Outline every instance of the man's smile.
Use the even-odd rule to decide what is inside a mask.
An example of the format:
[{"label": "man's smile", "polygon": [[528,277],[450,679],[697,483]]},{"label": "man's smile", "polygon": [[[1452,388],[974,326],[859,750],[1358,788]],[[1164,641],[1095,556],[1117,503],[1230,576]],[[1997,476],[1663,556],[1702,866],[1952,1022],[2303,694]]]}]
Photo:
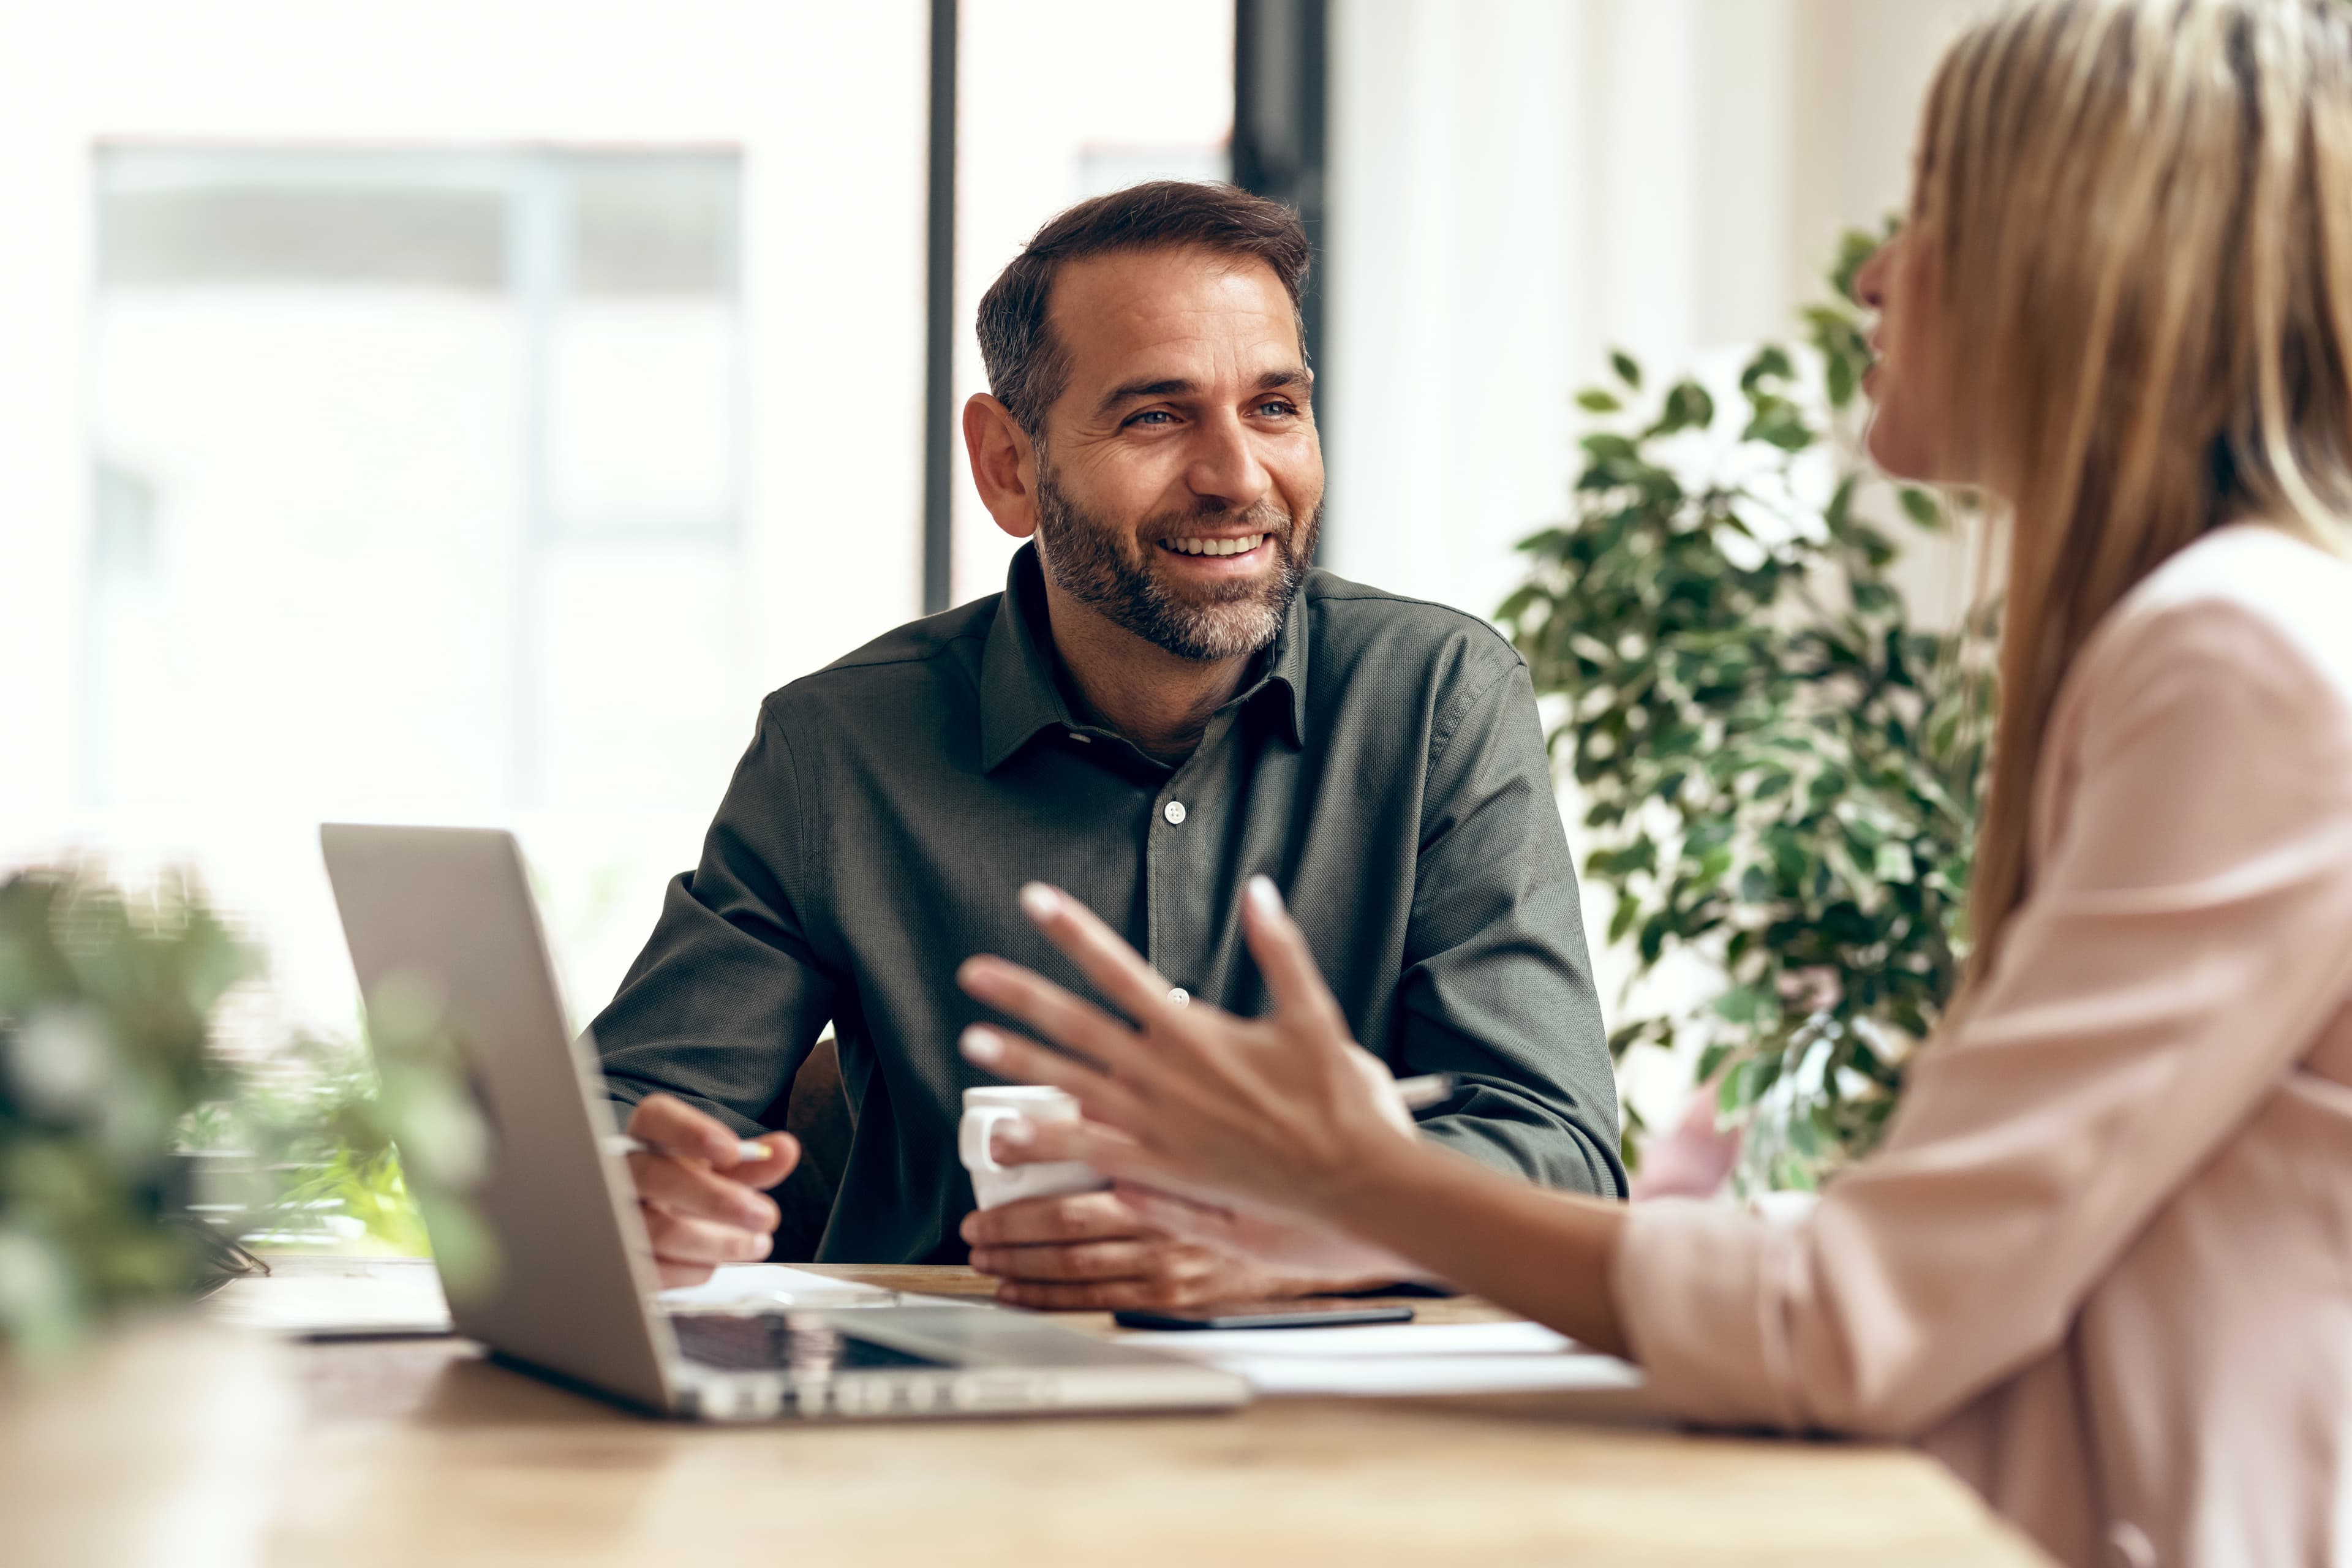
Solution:
[{"label": "man's smile", "polygon": [[1183,536],[1158,541],[1156,547],[1160,552],[1183,557],[1196,564],[1196,569],[1223,574],[1252,568],[1272,552],[1264,548],[1274,536],[1265,531],[1238,535],[1207,535]]}]

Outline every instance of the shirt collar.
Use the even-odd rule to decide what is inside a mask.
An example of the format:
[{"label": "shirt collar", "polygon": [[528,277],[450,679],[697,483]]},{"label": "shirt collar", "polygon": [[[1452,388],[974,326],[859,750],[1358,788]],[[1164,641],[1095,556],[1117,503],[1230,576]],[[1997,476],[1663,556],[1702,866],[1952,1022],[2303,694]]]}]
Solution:
[{"label": "shirt collar", "polygon": [[[982,772],[992,772],[1044,729],[1077,727],[1058,689],[1055,675],[1042,572],[1032,542],[1013,556],[999,609],[984,643],[980,677],[980,757]],[[1304,594],[1295,596],[1262,674],[1234,700],[1238,702],[1271,701],[1276,686],[1287,700],[1279,705],[1292,745],[1303,745],[1307,642]]]}]

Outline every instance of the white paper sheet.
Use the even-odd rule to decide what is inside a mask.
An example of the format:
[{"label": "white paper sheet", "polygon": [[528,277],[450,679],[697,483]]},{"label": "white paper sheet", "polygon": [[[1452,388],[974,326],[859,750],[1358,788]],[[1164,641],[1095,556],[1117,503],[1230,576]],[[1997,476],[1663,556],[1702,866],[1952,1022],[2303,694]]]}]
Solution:
[{"label": "white paper sheet", "polygon": [[1246,1378],[1260,1394],[1372,1396],[1629,1389],[1642,1385],[1640,1369],[1620,1359],[1575,1349],[1571,1341],[1535,1323],[1512,1321],[1477,1324],[1384,1325],[1320,1329],[1211,1331],[1127,1334],[1122,1340],[1211,1363]]},{"label": "white paper sheet", "polygon": [[658,1295],[661,1305],[671,1310],[701,1310],[794,1307],[835,1307],[883,1304],[900,1299],[898,1292],[776,1264],[743,1264],[719,1267],[704,1284],[665,1290]]},{"label": "white paper sheet", "polygon": [[219,1321],[276,1333],[321,1338],[435,1335],[449,1332],[449,1317],[436,1271],[429,1259],[293,1257],[273,1258],[271,1275],[236,1279],[205,1300],[205,1311]]}]

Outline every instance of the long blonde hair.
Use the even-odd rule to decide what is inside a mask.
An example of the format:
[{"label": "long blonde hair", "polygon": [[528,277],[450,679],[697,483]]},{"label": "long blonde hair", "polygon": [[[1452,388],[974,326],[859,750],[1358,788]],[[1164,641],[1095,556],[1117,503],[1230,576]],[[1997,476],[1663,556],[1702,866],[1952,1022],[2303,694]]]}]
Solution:
[{"label": "long blonde hair", "polygon": [[1942,388],[1969,469],[2008,505],[1999,723],[1971,891],[1972,981],[1990,969],[2003,925],[2028,892],[2031,789],[2061,683],[2094,626],[2133,585],[2200,535],[2230,521],[2262,520],[2339,552],[2352,499],[2352,7],[2340,0],[2033,0],[1977,25],[1954,44],[1940,67],[1924,112],[1912,226]]}]

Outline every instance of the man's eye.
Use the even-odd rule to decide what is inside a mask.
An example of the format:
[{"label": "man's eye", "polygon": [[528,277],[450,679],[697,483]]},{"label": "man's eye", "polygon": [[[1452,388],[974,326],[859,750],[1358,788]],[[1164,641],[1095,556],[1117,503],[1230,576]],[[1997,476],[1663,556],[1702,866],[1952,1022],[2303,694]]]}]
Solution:
[{"label": "man's eye", "polygon": [[1263,414],[1270,413],[1279,416],[1292,415],[1297,413],[1296,405],[1284,399],[1274,399],[1260,405],[1258,411]]},{"label": "man's eye", "polygon": [[1127,423],[1131,426],[1138,426],[1151,422],[1169,422],[1172,418],[1165,410],[1146,410],[1131,417]]}]

